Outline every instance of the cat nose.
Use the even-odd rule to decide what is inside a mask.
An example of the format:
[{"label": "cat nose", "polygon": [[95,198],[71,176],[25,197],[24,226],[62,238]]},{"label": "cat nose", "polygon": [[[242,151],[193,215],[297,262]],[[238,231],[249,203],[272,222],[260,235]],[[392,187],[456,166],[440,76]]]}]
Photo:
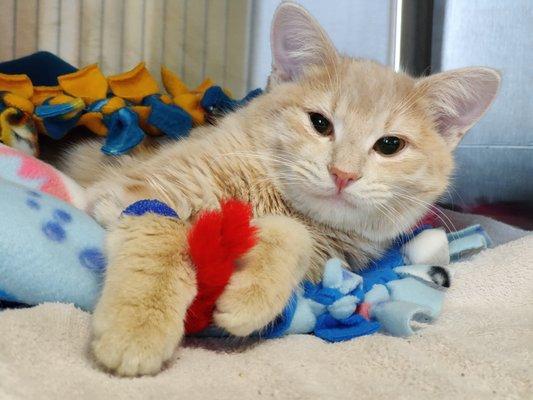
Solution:
[{"label": "cat nose", "polygon": [[340,169],[334,166],[330,166],[329,170],[336,185],[339,193],[346,187],[360,178],[356,173],[352,172],[347,172]]}]

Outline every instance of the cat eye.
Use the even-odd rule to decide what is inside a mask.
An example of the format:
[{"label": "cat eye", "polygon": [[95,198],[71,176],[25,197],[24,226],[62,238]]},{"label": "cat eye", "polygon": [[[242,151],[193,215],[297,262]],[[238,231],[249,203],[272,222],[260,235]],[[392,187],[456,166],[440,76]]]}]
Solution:
[{"label": "cat eye", "polygon": [[394,154],[398,152],[404,148],[406,144],[405,140],[395,136],[384,136],[377,140],[373,147],[375,151],[382,155],[389,156]]},{"label": "cat eye", "polygon": [[333,132],[333,126],[329,120],[326,117],[319,113],[311,112],[309,115],[310,120],[314,128],[320,135],[325,136],[330,136]]}]

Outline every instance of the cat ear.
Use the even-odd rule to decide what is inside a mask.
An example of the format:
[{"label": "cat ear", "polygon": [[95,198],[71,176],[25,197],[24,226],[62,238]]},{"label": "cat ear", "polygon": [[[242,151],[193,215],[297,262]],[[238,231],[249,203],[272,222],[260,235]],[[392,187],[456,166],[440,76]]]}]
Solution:
[{"label": "cat ear", "polygon": [[273,18],[271,33],[272,65],[272,74],[270,78],[271,83],[290,81],[295,80],[306,66],[315,65],[321,65],[336,62],[338,54],[330,39],[319,24],[303,7],[291,2],[284,2],[277,8]]},{"label": "cat ear", "polygon": [[500,76],[497,71],[487,68],[464,68],[445,72],[439,73],[420,80],[417,84],[417,89],[429,102],[430,112],[434,118],[439,132],[452,147],[456,146],[465,134],[482,116],[494,100],[500,85]]}]

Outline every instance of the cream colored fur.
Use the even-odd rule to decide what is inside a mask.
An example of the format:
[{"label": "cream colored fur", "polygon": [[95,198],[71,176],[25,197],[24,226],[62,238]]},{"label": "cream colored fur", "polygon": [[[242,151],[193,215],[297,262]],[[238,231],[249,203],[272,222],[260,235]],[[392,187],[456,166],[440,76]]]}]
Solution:
[{"label": "cream colored fur", "polygon": [[[268,93],[253,101],[249,106],[222,119],[217,126],[196,128],[188,138],[166,144],[156,151],[144,149],[116,160],[102,160],[95,143],[80,147],[68,158],[67,171],[89,189],[91,213],[109,228],[109,268],[102,297],[94,315],[93,353],[102,365],[124,376],[157,372],[183,336],[183,316],[195,293],[194,271],[187,257],[185,234],[188,224],[203,210],[217,208],[221,199],[237,198],[251,203],[259,231],[259,244],[239,262],[239,267],[217,304],[215,324],[241,337],[263,327],[281,312],[291,292],[305,275],[316,280],[326,259],[335,256],[350,260],[353,269],[360,268],[383,250],[397,234],[408,231],[444,191],[453,168],[452,149],[462,135],[481,115],[495,95],[499,80],[497,73],[487,69],[464,69],[417,80],[376,63],[339,56],[318,24],[304,9],[291,3],[282,4],[274,17],[272,41],[274,63]],[[144,198],[158,198],[177,210],[182,222],[174,222],[161,217],[119,218],[121,211],[131,203]],[[386,157],[374,152],[373,145],[381,136],[403,137],[407,144],[397,155]],[[361,178],[339,193],[328,171],[331,166],[357,173]],[[310,121],[308,112],[320,112],[334,124],[334,136],[319,136]]]},{"label": "cream colored fur", "polygon": [[[162,363],[172,355],[184,332],[184,318],[188,307],[196,296],[196,283],[194,270],[187,252],[188,223],[152,215],[146,215],[141,217],[127,217],[120,220],[108,240],[108,256],[111,261],[107,270],[105,286],[98,305],[93,316],[93,331],[94,339],[92,348],[95,356],[102,364],[122,375],[148,374],[158,372]],[[157,243],[146,239],[151,236],[157,237]]]}]

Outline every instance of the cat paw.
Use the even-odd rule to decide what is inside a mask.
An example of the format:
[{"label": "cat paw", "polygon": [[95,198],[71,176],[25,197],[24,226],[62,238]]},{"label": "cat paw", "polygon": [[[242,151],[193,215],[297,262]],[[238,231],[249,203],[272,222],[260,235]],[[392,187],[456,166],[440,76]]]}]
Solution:
[{"label": "cat paw", "polygon": [[89,214],[104,227],[108,227],[118,220],[123,210],[124,206],[119,193],[105,187],[100,187],[96,186],[89,189],[87,193],[88,200],[87,201],[86,212]]},{"label": "cat paw", "polygon": [[94,322],[94,337],[91,346],[94,357],[99,364],[109,371],[121,376],[127,376],[150,375],[158,373],[162,368],[164,363],[171,358],[183,334],[183,328],[151,326],[146,322],[133,317],[132,319],[125,318],[120,321],[111,321],[107,318],[101,318]]},{"label": "cat paw", "polygon": [[257,285],[251,285],[245,288],[234,289],[229,286],[219,298],[216,305],[216,309],[213,316],[215,324],[219,327],[236,336],[247,336],[263,328],[270,322],[283,310],[284,302],[280,299],[274,300],[276,297],[267,292],[261,287]]}]

